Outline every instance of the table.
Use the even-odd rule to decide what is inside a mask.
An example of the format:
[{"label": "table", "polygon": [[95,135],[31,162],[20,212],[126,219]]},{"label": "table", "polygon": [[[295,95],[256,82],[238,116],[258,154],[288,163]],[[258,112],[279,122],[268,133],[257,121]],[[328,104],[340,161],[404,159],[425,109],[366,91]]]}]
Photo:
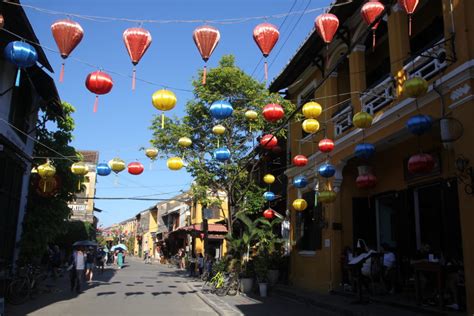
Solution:
[{"label": "table", "polygon": [[437,262],[432,262],[427,260],[423,260],[412,263],[414,269],[415,275],[416,301],[419,306],[422,302],[422,291],[420,281],[420,273],[431,273],[436,274],[437,286],[439,297],[439,306],[442,310],[444,307],[444,302],[445,280],[445,273],[444,266]]}]

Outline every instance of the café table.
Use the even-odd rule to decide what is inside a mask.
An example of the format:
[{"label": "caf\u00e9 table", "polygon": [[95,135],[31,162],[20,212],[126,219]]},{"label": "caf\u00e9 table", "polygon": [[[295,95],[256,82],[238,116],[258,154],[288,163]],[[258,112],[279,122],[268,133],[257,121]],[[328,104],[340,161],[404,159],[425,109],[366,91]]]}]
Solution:
[{"label": "caf\u00e9 table", "polygon": [[444,267],[439,262],[435,262],[426,260],[419,260],[421,261],[411,262],[414,269],[415,276],[416,301],[419,306],[422,302],[422,295],[423,289],[421,288],[420,273],[426,274],[431,273],[436,275],[436,284],[438,292],[439,298],[439,306],[442,310],[444,307],[444,303],[445,281],[445,274]]}]

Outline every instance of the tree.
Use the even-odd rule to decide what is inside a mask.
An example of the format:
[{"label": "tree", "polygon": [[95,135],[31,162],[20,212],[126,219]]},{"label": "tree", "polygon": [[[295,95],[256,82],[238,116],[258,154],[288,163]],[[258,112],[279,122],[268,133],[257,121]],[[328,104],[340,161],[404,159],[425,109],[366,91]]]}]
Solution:
[{"label": "tree", "polygon": [[[152,144],[160,150],[161,157],[178,156],[184,157],[187,163],[186,169],[194,178],[192,193],[203,205],[221,207],[223,200],[219,197],[221,192],[226,193],[227,203],[230,215],[226,218],[230,232],[232,229],[232,217],[237,211],[258,212],[264,204],[262,195],[264,190],[258,186],[252,175],[257,166],[253,148],[257,145],[255,137],[264,131],[269,132],[278,127],[278,123],[269,124],[259,115],[255,121],[246,120],[244,113],[248,110],[254,110],[260,112],[267,103],[277,103],[284,107],[286,113],[294,110],[294,106],[277,94],[270,94],[263,84],[258,82],[238,68],[235,64],[233,56],[225,56],[219,61],[219,66],[209,71],[206,85],[202,85],[199,77],[193,81],[194,91],[194,98],[187,102],[184,117],[180,118],[166,119],[165,129],[161,129],[161,118],[155,117],[151,127],[153,134]],[[214,120],[209,111],[209,105],[218,100],[228,100],[235,110],[232,116],[224,120]],[[213,158],[213,154],[217,147],[218,139],[221,146],[228,147],[232,157],[223,164]],[[180,148],[177,144],[180,137],[189,137],[192,141],[192,145],[187,148]],[[218,124],[224,125],[226,129],[225,135],[217,136],[212,133],[212,127]],[[287,130],[281,129],[274,135],[280,138],[284,138]],[[198,77],[203,76],[201,71]],[[258,148],[256,154],[262,149]]]}]

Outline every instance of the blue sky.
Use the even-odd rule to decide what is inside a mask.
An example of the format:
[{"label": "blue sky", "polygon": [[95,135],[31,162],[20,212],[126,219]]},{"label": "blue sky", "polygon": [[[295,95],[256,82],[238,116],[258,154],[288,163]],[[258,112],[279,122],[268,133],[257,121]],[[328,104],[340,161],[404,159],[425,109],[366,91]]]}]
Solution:
[{"label": "blue sky", "polygon": [[[117,176],[99,177],[97,185],[96,197],[123,197],[146,196],[153,198],[167,198],[188,189],[192,179],[184,170],[172,172],[166,169],[166,161],[156,161],[150,171],[150,163],[139,148],[148,146],[152,136],[149,127],[154,116],[158,114],[151,104],[151,94],[164,86],[171,87],[178,97],[178,105],[168,114],[182,116],[185,102],[193,97],[191,93],[172,88],[191,90],[191,79],[203,65],[202,61],[192,39],[192,30],[203,23],[143,24],[151,33],[154,41],[137,67],[137,77],[162,85],[157,86],[138,81],[136,91],[131,91],[131,79],[113,73],[114,87],[110,93],[100,97],[98,113],[93,113],[94,95],[87,90],[84,84],[87,74],[98,69],[74,60],[67,60],[64,83],[56,82],[61,98],[77,107],[74,117],[76,123],[75,138],[72,144],[78,149],[100,151],[99,160],[106,162],[117,156],[128,162],[140,160],[147,168],[140,176],[133,176],[124,171]],[[157,20],[170,19],[188,20],[201,19],[221,19],[273,15],[288,12],[294,4],[293,11],[302,11],[307,7],[309,0],[200,0],[136,0],[132,1],[118,0],[87,0],[75,1],[53,0],[23,0],[23,4],[52,10],[85,15]],[[126,28],[137,26],[136,23],[119,21],[103,22],[74,18],[84,29],[85,37],[70,57],[125,75],[131,74],[132,66],[122,40],[122,33]],[[252,39],[252,29],[264,19],[226,25],[213,24],[220,30],[221,40],[208,63],[208,67],[214,67],[222,55],[234,54],[238,66],[248,73],[253,73],[262,55]],[[280,39],[269,58],[269,79],[276,77],[312,29],[314,18],[321,12],[313,12],[309,14],[289,16],[280,30]],[[156,203],[152,201],[110,200],[96,200],[96,206],[105,212],[97,214],[101,225],[107,226],[124,220]],[[56,20],[66,16],[49,14],[28,8],[24,8],[42,45],[56,49],[49,26]],[[59,55],[50,51],[45,51],[56,73],[51,76],[58,80],[61,61]],[[328,6],[330,0],[311,0],[307,10]],[[257,80],[263,80],[263,64],[260,64],[253,75]],[[284,18],[268,20],[279,27]]]}]

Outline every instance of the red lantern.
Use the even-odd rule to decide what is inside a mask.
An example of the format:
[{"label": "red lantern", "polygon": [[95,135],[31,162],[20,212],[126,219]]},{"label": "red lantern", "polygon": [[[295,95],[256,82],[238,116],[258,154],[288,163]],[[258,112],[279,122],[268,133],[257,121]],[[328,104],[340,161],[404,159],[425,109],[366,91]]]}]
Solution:
[{"label": "red lantern", "polygon": [[268,23],[261,23],[254,28],[253,33],[253,37],[255,41],[262,53],[265,59],[264,65],[265,77],[266,82],[268,78],[268,65],[266,59],[279,39],[279,33],[278,29],[275,25]]},{"label": "red lantern", "polygon": [[[362,17],[364,20],[369,26],[373,24],[375,21],[382,13],[385,9],[384,5],[377,0],[371,0],[362,6],[361,13]],[[379,23],[380,25],[380,20],[372,26],[373,38],[373,49],[375,49],[376,41],[376,28],[377,30]]]},{"label": "red lantern", "polygon": [[316,30],[320,36],[326,44],[330,44],[332,41],[338,29],[339,25],[339,19],[333,14],[329,13],[325,13],[318,16],[315,20],[315,26]]},{"label": "red lantern", "polygon": [[327,153],[331,152],[334,148],[335,146],[333,140],[326,138],[321,140],[320,140],[318,144],[318,147],[321,152]]},{"label": "red lantern", "polygon": [[106,94],[110,92],[113,86],[113,81],[110,75],[104,72],[100,71],[96,71],[91,73],[87,76],[85,84],[88,90],[96,94],[96,98],[94,104],[94,112],[97,112],[98,104],[98,95]]},{"label": "red lantern", "polygon": [[260,140],[260,144],[263,148],[267,149],[271,149],[278,145],[278,140],[275,135],[270,134],[266,134],[268,135],[264,135]]},{"label": "red lantern", "polygon": [[144,165],[139,162],[132,162],[128,164],[128,172],[133,175],[137,175],[141,174],[144,170]]},{"label": "red lantern", "polygon": [[[82,40],[84,33],[82,28],[79,23],[76,22],[69,19],[65,19],[54,22],[51,26],[51,30],[56,43],[62,58],[65,60]],[[64,77],[64,73],[65,61],[63,61],[60,73],[59,81],[62,82]]]},{"label": "red lantern", "polygon": [[262,109],[262,114],[267,121],[270,122],[275,122],[283,118],[285,113],[284,114],[284,110],[282,106],[278,104],[268,104]]},{"label": "red lantern", "polygon": [[263,216],[267,219],[272,219],[274,216],[274,211],[272,209],[268,209],[263,212]]},{"label": "red lantern", "polygon": [[417,154],[410,157],[408,163],[408,170],[410,173],[417,174],[425,174],[429,173],[434,169],[435,165],[435,161],[431,154],[422,153],[418,154]]},{"label": "red lantern", "polygon": [[136,66],[139,62],[149,47],[152,41],[151,33],[145,29],[141,28],[129,28],[124,31],[123,35],[123,39],[128,53],[131,59],[133,65],[132,82],[132,90],[135,90],[136,78]]},{"label": "red lantern", "polygon": [[55,177],[44,178],[38,177],[40,176],[35,177],[33,181],[34,185],[36,188],[36,192],[39,196],[46,197],[52,197],[58,193],[60,187],[61,181],[60,177],[57,175],[53,176]]},{"label": "red lantern", "polygon": [[[215,28],[211,26],[206,25],[198,27],[194,30],[193,35],[193,39],[199,51],[204,62],[206,63],[212,54],[214,50],[218,44],[220,39],[220,32]],[[203,86],[206,82],[207,68],[205,64],[203,72],[202,82]]]},{"label": "red lantern", "polygon": [[363,189],[369,189],[375,187],[377,182],[377,178],[372,174],[368,173],[367,174],[359,175],[356,180],[356,184],[358,188]]},{"label": "red lantern", "polygon": [[405,10],[409,17],[409,36],[411,36],[412,30],[412,16],[414,13],[419,3],[419,0],[398,0],[399,5]]},{"label": "red lantern", "polygon": [[308,162],[308,158],[306,156],[302,155],[296,155],[293,159],[293,164],[296,166],[301,167],[306,166]]},{"label": "red lantern", "polygon": [[283,149],[279,146],[278,145],[276,146],[271,149],[272,153],[276,154],[280,154],[281,153]]}]

